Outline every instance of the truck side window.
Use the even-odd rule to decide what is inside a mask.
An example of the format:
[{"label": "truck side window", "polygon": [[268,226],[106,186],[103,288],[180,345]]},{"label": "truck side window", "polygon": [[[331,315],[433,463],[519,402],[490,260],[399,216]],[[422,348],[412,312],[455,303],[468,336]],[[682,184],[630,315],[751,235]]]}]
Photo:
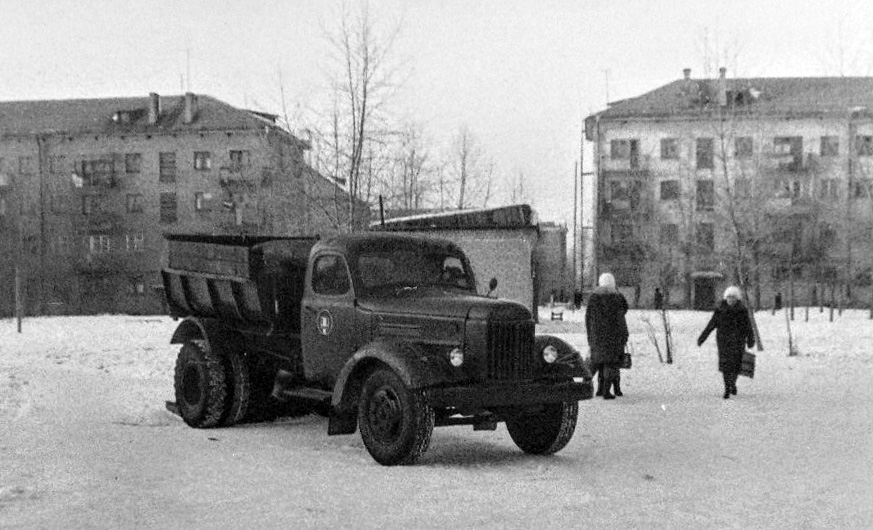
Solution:
[{"label": "truck side window", "polygon": [[350,288],[350,282],[348,273],[344,262],[339,256],[333,255],[327,255],[318,257],[313,265],[312,280],[312,288],[315,293],[325,295],[339,295],[347,293]]}]

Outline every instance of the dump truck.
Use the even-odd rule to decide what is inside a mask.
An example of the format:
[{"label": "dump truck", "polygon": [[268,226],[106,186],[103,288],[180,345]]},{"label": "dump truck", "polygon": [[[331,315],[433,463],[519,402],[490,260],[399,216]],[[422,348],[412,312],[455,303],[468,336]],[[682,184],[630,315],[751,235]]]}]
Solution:
[{"label": "dump truck", "polygon": [[371,232],[323,239],[255,236],[167,235],[168,259],[162,275],[169,313],[180,321],[170,341],[180,345],[174,372],[175,401],[167,404],[194,428],[224,427],[279,415],[320,414],[327,417],[327,435],[359,434],[370,455],[382,465],[412,464],[427,450],[434,426],[470,425],[476,430],[492,430],[504,422],[514,443],[525,453],[544,455],[558,452],[570,441],[576,426],[579,402],[592,397],[591,372],[578,350],[554,336],[535,334],[535,324],[529,309],[518,303],[490,297],[497,280],[491,279],[488,293],[480,294],[469,261],[457,244],[438,238]]}]

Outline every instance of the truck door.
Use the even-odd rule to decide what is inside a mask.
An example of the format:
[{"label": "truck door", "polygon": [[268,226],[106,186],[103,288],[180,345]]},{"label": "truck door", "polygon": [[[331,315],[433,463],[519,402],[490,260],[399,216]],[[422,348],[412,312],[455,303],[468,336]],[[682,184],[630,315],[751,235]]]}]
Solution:
[{"label": "truck door", "polygon": [[341,368],[357,348],[355,297],[346,261],[342,255],[331,253],[322,253],[313,258],[302,304],[301,319],[301,333],[304,373],[308,380],[319,381],[329,386],[333,384]]}]

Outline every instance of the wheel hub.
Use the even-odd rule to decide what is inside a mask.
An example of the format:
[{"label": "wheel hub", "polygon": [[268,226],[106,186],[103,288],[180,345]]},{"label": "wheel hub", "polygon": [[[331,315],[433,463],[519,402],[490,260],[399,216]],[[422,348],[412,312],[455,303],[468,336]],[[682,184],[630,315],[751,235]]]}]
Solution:
[{"label": "wheel hub", "polygon": [[381,388],[374,393],[370,405],[368,413],[368,419],[373,431],[374,436],[381,441],[389,441],[395,439],[399,433],[402,422],[402,413],[400,400],[398,395],[391,388]]}]

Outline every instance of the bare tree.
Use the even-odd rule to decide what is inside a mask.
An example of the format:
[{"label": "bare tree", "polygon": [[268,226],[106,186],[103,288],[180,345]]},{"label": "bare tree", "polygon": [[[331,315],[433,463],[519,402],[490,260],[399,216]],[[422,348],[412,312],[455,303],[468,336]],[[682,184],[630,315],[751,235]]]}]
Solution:
[{"label": "bare tree", "polygon": [[448,158],[447,165],[451,174],[455,195],[457,209],[462,209],[472,206],[487,207],[490,198],[494,169],[494,164],[487,156],[474,135],[466,125],[460,127],[454,139],[451,152]]},{"label": "bare tree", "polygon": [[328,32],[328,41],[332,50],[335,68],[331,73],[334,101],[329,138],[334,157],[334,178],[344,186],[348,193],[348,230],[353,232],[358,201],[367,201],[374,186],[376,162],[380,157],[387,128],[385,110],[391,94],[396,87],[397,71],[392,64],[393,45],[400,31],[400,23],[384,28],[373,14],[368,0],[361,0],[353,5],[345,1],[340,4],[336,26]]}]

